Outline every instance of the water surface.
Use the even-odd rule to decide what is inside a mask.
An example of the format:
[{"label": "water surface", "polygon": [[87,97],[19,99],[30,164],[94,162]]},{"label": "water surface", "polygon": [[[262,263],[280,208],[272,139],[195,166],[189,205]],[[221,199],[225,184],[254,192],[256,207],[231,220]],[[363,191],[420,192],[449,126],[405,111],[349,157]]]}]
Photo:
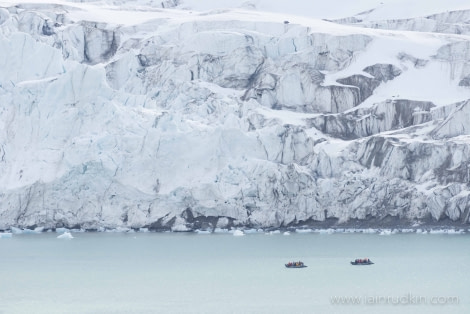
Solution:
[{"label": "water surface", "polygon": [[[1,281],[0,314],[43,313],[254,313],[398,313],[470,313],[470,273],[466,270],[470,262],[470,235],[395,234],[388,236],[373,234],[301,234],[281,235],[249,234],[238,238],[230,234],[158,233],[74,233],[74,239],[58,239],[55,233],[15,235],[11,238],[0,238],[0,275]],[[368,257],[376,263],[370,266],[352,266],[349,262],[354,259]],[[283,264],[293,260],[301,260],[309,267],[301,269],[286,269]]]}]

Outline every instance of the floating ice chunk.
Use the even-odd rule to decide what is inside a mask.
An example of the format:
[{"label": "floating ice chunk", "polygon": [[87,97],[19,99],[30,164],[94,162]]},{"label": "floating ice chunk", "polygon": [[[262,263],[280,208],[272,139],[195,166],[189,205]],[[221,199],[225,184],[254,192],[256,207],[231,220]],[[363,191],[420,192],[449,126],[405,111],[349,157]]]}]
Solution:
[{"label": "floating ice chunk", "polygon": [[234,236],[243,236],[245,235],[243,231],[239,230],[235,230],[233,233]]},{"label": "floating ice chunk", "polygon": [[283,235],[288,236],[290,235],[290,232],[289,231],[285,231],[283,234]]},{"label": "floating ice chunk", "polygon": [[174,232],[186,232],[191,230],[184,224],[178,224],[171,227],[171,231]]},{"label": "floating ice chunk", "polygon": [[107,229],[106,232],[112,232],[121,233],[130,232],[132,229],[125,227],[118,227],[114,229]]},{"label": "floating ice chunk", "polygon": [[248,229],[244,231],[246,234],[251,234],[256,233],[259,231],[256,229]]},{"label": "floating ice chunk", "polygon": [[460,230],[453,229],[449,229],[448,231],[447,229],[447,234],[463,234],[465,233],[464,229],[458,229]]},{"label": "floating ice chunk", "polygon": [[433,234],[443,234],[447,233],[447,230],[441,229],[433,229],[428,233]]},{"label": "floating ice chunk", "polygon": [[298,233],[311,233],[314,231],[311,229],[296,229],[295,232]]},{"label": "floating ice chunk", "polygon": [[392,230],[388,229],[385,229],[381,231],[380,234],[381,235],[390,235],[392,234]]},{"label": "floating ice chunk", "polygon": [[10,238],[12,237],[12,233],[4,232],[5,233],[0,233],[0,238]]},{"label": "floating ice chunk", "polygon": [[275,230],[267,232],[264,234],[269,235],[280,234],[280,230]]},{"label": "floating ice chunk", "polygon": [[139,228],[139,232],[144,232],[145,233],[149,232],[149,229],[147,228]]},{"label": "floating ice chunk", "polygon": [[228,229],[219,228],[215,228],[214,231],[214,233],[227,233],[229,232]]},{"label": "floating ice chunk", "polygon": [[334,229],[330,228],[328,229],[320,229],[317,231],[321,234],[330,234],[334,233]]},{"label": "floating ice chunk", "polygon": [[69,232],[69,229],[65,228],[56,228],[56,232],[58,233],[62,233]]},{"label": "floating ice chunk", "polygon": [[13,234],[22,234],[23,232],[23,230],[19,228],[15,227],[11,227],[11,230]]},{"label": "floating ice chunk", "polygon": [[17,234],[27,234],[36,233],[40,233],[45,229],[42,227],[38,227],[34,229],[23,229],[15,227],[11,227],[11,229],[12,233]]},{"label": "floating ice chunk", "polygon": [[74,238],[70,232],[64,232],[64,233],[58,236],[57,238],[62,239],[70,239]]},{"label": "floating ice chunk", "polygon": [[401,232],[404,233],[411,233],[415,231],[412,229],[401,229]]},{"label": "floating ice chunk", "polygon": [[21,230],[24,232],[22,233],[29,234],[34,234],[41,233],[43,229],[44,228],[37,228],[33,229],[25,229]]},{"label": "floating ice chunk", "polygon": [[196,230],[195,233],[200,234],[211,234],[211,231],[209,230]]}]

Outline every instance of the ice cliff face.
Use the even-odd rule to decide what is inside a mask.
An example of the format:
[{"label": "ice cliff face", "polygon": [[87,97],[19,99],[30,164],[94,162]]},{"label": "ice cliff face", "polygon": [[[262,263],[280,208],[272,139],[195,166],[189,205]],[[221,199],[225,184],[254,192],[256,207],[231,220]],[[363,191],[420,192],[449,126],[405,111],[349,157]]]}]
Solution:
[{"label": "ice cliff face", "polygon": [[[294,23],[274,14],[265,16],[252,11],[224,10],[201,13],[178,9],[180,1],[166,1],[152,7],[152,1],[141,1],[145,8],[126,5],[124,10],[108,9],[88,3],[10,5],[0,8],[0,210],[0,228],[42,226],[46,228],[71,227],[88,229],[124,227],[179,231],[233,227],[280,227],[361,221],[373,226],[394,218],[398,223],[433,222],[470,223],[470,43],[466,26],[470,11],[449,12],[411,20],[364,23],[356,17],[337,21],[361,27],[316,20]],[[92,15],[99,8],[102,15]]]}]

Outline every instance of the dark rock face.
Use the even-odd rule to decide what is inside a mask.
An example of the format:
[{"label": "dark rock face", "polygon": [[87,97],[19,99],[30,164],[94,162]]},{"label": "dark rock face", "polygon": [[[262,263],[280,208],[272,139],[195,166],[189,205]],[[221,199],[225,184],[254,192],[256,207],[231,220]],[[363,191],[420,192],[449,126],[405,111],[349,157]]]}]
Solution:
[{"label": "dark rock face", "polygon": [[347,140],[369,136],[383,132],[405,128],[422,123],[424,123],[431,120],[430,110],[435,107],[433,103],[429,102],[414,101],[399,99],[377,104],[370,108],[364,109],[360,109],[346,113],[323,115],[309,120],[310,125],[332,136]]},{"label": "dark rock face", "polygon": [[465,77],[459,82],[459,86],[461,86],[470,87],[470,75]]},{"label": "dark rock face", "polygon": [[83,22],[83,29],[84,37],[83,48],[84,62],[93,65],[110,59],[116,52],[119,45],[119,37],[117,33],[114,29],[107,29],[105,24],[95,23]]},{"label": "dark rock face", "polygon": [[428,64],[428,60],[418,58],[414,57],[413,56],[406,53],[400,53],[399,55],[398,53],[397,59],[401,61],[407,61],[412,63],[413,64],[415,68],[422,68]]},{"label": "dark rock face", "polygon": [[376,79],[382,82],[386,82],[393,79],[401,74],[402,72],[399,68],[391,64],[377,64],[370,66],[366,67],[363,71],[370,74],[376,78],[374,79]]},{"label": "dark rock face", "polygon": [[349,77],[337,80],[337,82],[345,85],[354,86],[358,88],[359,94],[358,92],[359,103],[363,102],[366,99],[371,96],[374,90],[380,85],[381,81],[377,79],[368,77],[361,75],[354,75]]},{"label": "dark rock face", "polygon": [[366,99],[371,96],[373,92],[382,82],[386,82],[393,79],[401,74],[401,70],[395,66],[390,64],[377,64],[370,66],[366,67],[363,71],[373,76],[373,78],[367,77],[363,75],[355,75],[345,78],[336,80],[337,82],[349,86],[354,86],[358,88],[358,101],[355,105],[362,103]]}]

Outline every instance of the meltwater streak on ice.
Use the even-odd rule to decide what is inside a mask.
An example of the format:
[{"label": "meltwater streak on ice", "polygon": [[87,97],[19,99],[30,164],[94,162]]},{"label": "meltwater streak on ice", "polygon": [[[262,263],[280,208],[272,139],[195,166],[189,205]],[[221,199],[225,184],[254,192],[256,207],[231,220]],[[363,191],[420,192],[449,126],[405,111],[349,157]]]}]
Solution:
[{"label": "meltwater streak on ice", "polygon": [[[230,234],[199,235],[192,233],[177,234],[173,233],[77,233],[69,242],[57,238],[57,233],[22,234],[0,239],[0,276],[2,283],[0,298],[0,314],[37,313],[276,313],[420,313],[469,313],[470,300],[468,296],[470,276],[465,267],[470,263],[470,254],[467,249],[470,241],[469,235],[396,234],[384,237],[377,234],[334,234],[292,233],[289,237],[278,234],[247,234],[242,237],[235,237]],[[429,303],[410,304],[372,303],[382,297],[390,297],[392,301],[405,296],[420,297],[430,301],[432,297],[458,297],[458,304],[433,305]],[[350,266],[349,261],[369,256],[375,263],[371,266]],[[309,266],[303,269],[286,269],[283,264],[291,260],[301,260]],[[334,304],[338,298],[355,298],[359,304]]]}]

